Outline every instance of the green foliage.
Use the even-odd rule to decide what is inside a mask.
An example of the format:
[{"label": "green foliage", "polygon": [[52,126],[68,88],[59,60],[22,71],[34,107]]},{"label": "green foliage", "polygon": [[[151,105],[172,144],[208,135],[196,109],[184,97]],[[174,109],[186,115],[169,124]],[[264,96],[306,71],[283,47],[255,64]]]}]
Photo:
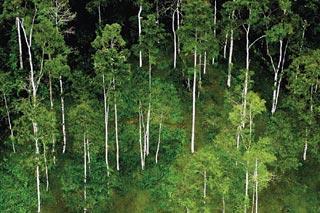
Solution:
[{"label": "green foliage", "polygon": [[21,162],[25,156],[23,155],[19,157],[15,156],[6,157],[3,159],[1,159],[0,170],[1,177],[0,184],[0,194],[3,196],[0,196],[0,212],[17,212],[21,213],[30,211],[36,208],[36,198],[34,179],[34,173],[25,167]]}]

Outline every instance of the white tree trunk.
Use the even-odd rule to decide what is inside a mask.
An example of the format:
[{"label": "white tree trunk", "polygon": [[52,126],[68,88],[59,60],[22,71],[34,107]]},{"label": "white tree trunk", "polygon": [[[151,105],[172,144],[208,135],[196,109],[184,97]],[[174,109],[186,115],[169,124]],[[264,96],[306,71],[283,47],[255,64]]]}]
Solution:
[{"label": "white tree trunk", "polygon": [[244,212],[246,213],[247,211],[247,203],[246,205],[248,198],[248,194],[249,184],[249,180],[248,165],[248,161],[247,163],[246,170],[245,185],[245,199]]},{"label": "white tree trunk", "polygon": [[228,41],[228,33],[226,33],[225,38],[224,46],[223,51],[223,57],[226,58],[227,49]]},{"label": "white tree trunk", "polygon": [[172,15],[172,30],[173,34],[174,50],[173,54],[174,56],[173,62],[174,66],[174,70],[176,68],[177,54],[177,39],[175,27],[175,16],[176,10],[175,10]]},{"label": "white tree trunk", "polygon": [[12,142],[12,144],[13,152],[16,153],[15,144],[13,139],[14,135],[11,121],[10,113],[8,105],[7,100],[5,93],[3,93],[4,100],[7,116],[8,122],[10,133],[10,138]]},{"label": "white tree trunk", "polygon": [[[180,27],[180,21],[181,23],[180,18],[180,13],[179,9],[181,5],[181,0],[178,0],[177,3],[177,11],[176,9],[177,17],[177,28],[179,31]],[[177,45],[178,53],[180,53],[180,47],[179,36],[177,36]]]},{"label": "white tree trunk", "polygon": [[206,169],[203,174],[203,192],[204,204],[205,202],[205,201],[207,193],[207,176]]},{"label": "white tree trunk", "polygon": [[288,41],[285,47],[283,47],[283,40],[280,40],[279,43],[279,57],[277,65],[277,67],[274,63],[274,61],[271,55],[269,50],[268,43],[267,44],[267,54],[269,58],[274,72],[274,76],[273,93],[272,106],[271,113],[274,114],[277,108],[278,101],[280,89],[280,87],[282,79],[282,75],[283,73],[285,60],[287,47],[288,45]]},{"label": "white tree trunk", "polygon": [[142,142],[142,121],[143,123],[142,118],[141,105],[140,103],[139,110],[139,139],[140,151],[141,165],[141,169],[144,170],[144,150]]},{"label": "white tree trunk", "polygon": [[161,138],[162,124],[162,115],[160,121],[159,126],[159,130],[158,143],[157,148],[156,155],[155,159],[157,165],[158,162],[158,157],[160,148]]},{"label": "white tree trunk", "polygon": [[205,50],[204,56],[204,60],[203,69],[203,73],[206,74],[207,58],[207,53]]},{"label": "white tree trunk", "polygon": [[233,35],[233,29],[231,29],[230,34],[230,43],[229,52],[228,67],[228,72],[227,85],[230,89],[231,85],[231,74],[233,65],[232,61],[233,53],[233,46],[234,42]]},{"label": "white tree trunk", "polygon": [[258,161],[256,158],[255,165],[255,180],[256,178],[255,189],[256,194],[255,197],[255,213],[258,213]]},{"label": "white tree trunk", "polygon": [[84,139],[83,143],[84,149],[84,180],[83,178],[84,186],[84,195],[83,193],[84,199],[84,206],[83,211],[86,212],[87,210],[86,205],[87,207],[86,203],[87,197],[87,155],[86,140],[86,136],[84,132]]},{"label": "white tree trunk", "polygon": [[[32,20],[32,23],[29,34],[29,39],[27,36],[26,31],[24,27],[23,18],[22,21],[19,21],[24,36],[28,51],[28,55],[30,68],[30,81],[32,92],[32,101],[34,109],[36,107],[37,87],[37,82],[40,82],[41,74],[39,77],[38,81],[36,81],[35,76],[33,64],[32,53],[31,47],[32,45],[32,41],[33,29],[35,18],[36,12],[36,10]],[[38,140],[38,126],[36,122],[32,121],[33,132],[35,141],[36,155],[37,164],[36,169],[36,173],[37,193],[37,203],[38,205],[37,212],[40,213],[41,209],[41,203],[40,188],[40,184],[39,163],[39,153],[40,155]]]},{"label": "white tree trunk", "polygon": [[196,108],[195,110],[196,104],[195,106],[196,100],[196,90],[197,72],[197,52],[195,48],[194,55],[194,69],[193,86],[193,99],[192,120],[192,126],[191,143],[191,153],[194,153],[194,149],[195,131],[195,118]]},{"label": "white tree trunk", "polygon": [[43,155],[45,168],[46,182],[46,191],[50,190],[49,189],[49,182],[48,167],[47,163],[46,150],[46,146],[43,142]]},{"label": "white tree trunk", "polygon": [[23,62],[22,47],[21,37],[20,24],[20,20],[17,16],[16,18],[16,22],[17,32],[18,37],[19,53],[20,69],[23,69]]},{"label": "white tree trunk", "polygon": [[[49,92],[50,104],[50,108],[52,112],[53,110],[54,105],[53,101],[53,97],[52,84],[52,80],[50,70],[48,74],[49,76]],[[56,163],[55,148],[55,137],[53,133],[52,135],[52,149],[53,161],[54,165]],[[49,56],[49,60],[51,60],[50,54]]]},{"label": "white tree trunk", "polygon": [[115,119],[115,130],[116,146],[116,158],[117,166],[116,164],[117,170],[118,171],[120,170],[119,159],[119,147],[118,132],[118,119],[117,110],[116,97],[115,99],[114,107]]},{"label": "white tree trunk", "polygon": [[[213,22],[214,26],[213,35],[214,33],[214,38],[216,38],[216,34],[217,20],[217,1],[215,0],[214,3],[214,17]],[[212,61],[212,65],[216,64],[215,63],[215,59],[213,56]]]},{"label": "white tree trunk", "polygon": [[304,162],[307,158],[308,143],[308,138],[307,140],[308,136],[308,130],[306,127],[305,132],[305,136],[306,134],[304,148],[303,157]]},{"label": "white tree trunk", "polygon": [[223,194],[222,201],[222,213],[225,213],[225,199]]},{"label": "white tree trunk", "polygon": [[109,108],[109,104],[107,104],[107,95],[105,83],[105,78],[104,74],[102,75],[103,81],[103,85],[104,103],[104,113],[105,131],[105,161],[107,168],[107,174],[109,177],[109,170],[108,153],[108,126]]},{"label": "white tree trunk", "polygon": [[151,105],[149,101],[148,109],[147,118],[146,133],[146,154],[147,156],[149,155],[150,143],[149,145],[150,141],[150,121],[151,109]]},{"label": "white tree trunk", "polygon": [[91,172],[91,164],[90,149],[90,145],[88,137],[86,140],[87,155],[87,161],[88,165],[89,175]]},{"label": "white tree trunk", "polygon": [[40,190],[40,177],[39,170],[39,166],[37,163],[36,170],[36,175],[37,191],[37,202],[38,200],[37,212],[40,213],[41,211],[41,205]]},{"label": "white tree trunk", "polygon": [[64,101],[64,97],[63,84],[62,77],[60,74],[59,78],[60,86],[60,91],[61,107],[62,125],[61,123],[62,127],[63,139],[63,153],[65,153],[66,149],[66,145],[67,141],[66,136],[65,117],[65,110]]},{"label": "white tree trunk", "polygon": [[250,56],[249,37],[250,29],[250,25],[248,25],[248,27],[246,29],[246,64],[245,75],[245,79],[243,93],[243,111],[242,124],[242,128],[244,128],[245,124],[246,113],[247,103],[247,95],[248,91],[249,77]]},{"label": "white tree trunk", "polygon": [[[142,9],[142,5],[141,4],[139,9],[138,16],[138,21],[139,37],[139,41],[141,44],[141,34],[142,30],[140,29],[142,28],[141,25],[141,18],[142,20],[141,15],[141,14],[143,7]],[[139,67],[142,67],[142,52],[143,51],[139,50]]]}]

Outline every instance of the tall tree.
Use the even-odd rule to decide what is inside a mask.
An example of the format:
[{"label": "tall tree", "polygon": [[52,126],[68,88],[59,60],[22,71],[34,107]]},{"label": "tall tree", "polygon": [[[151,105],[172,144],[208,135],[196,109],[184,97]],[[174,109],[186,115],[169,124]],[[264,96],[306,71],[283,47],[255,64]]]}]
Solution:
[{"label": "tall tree", "polygon": [[125,42],[121,36],[121,28],[119,24],[114,24],[110,25],[106,25],[93,42],[92,45],[97,51],[94,56],[94,65],[97,75],[100,79],[103,92],[104,100],[105,134],[105,153],[106,163],[108,166],[108,112],[109,104],[107,100],[108,98],[109,90],[112,89],[114,101],[113,99],[114,106],[115,120],[116,149],[116,154],[117,170],[120,170],[119,155],[120,155],[119,150],[118,132],[117,105],[118,87],[129,77],[128,74],[129,69],[126,63],[126,51],[124,48]]},{"label": "tall tree", "polygon": [[193,153],[195,150],[195,129],[196,107],[196,96],[197,74],[199,71],[199,66],[198,57],[207,53],[207,57],[215,55],[216,49],[215,40],[212,39],[213,28],[212,17],[212,12],[210,3],[206,1],[200,0],[193,1],[189,0],[182,3],[182,11],[184,15],[182,24],[178,32],[180,39],[185,66],[189,67],[188,61],[185,60],[193,54],[193,68],[187,70],[193,73],[193,88],[192,92],[193,96],[192,107],[192,120],[191,143],[191,152]]}]

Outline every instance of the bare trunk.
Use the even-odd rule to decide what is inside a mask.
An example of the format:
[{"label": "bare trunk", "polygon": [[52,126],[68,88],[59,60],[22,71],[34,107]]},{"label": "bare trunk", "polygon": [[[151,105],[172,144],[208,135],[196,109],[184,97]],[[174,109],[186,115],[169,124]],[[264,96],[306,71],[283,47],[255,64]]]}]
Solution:
[{"label": "bare trunk", "polygon": [[91,164],[90,149],[90,145],[88,137],[86,140],[87,155],[87,161],[88,165],[89,175],[91,172]]},{"label": "bare trunk", "polygon": [[255,165],[255,180],[256,178],[255,189],[256,194],[255,197],[255,213],[258,213],[258,161],[256,158]]},{"label": "bare trunk", "polygon": [[61,123],[62,127],[63,139],[63,153],[65,153],[66,149],[66,142],[67,144],[66,135],[65,118],[65,110],[64,101],[64,97],[63,84],[62,77],[60,74],[59,78],[60,86],[60,91],[61,107],[62,125]]},{"label": "bare trunk", "polygon": [[43,142],[43,155],[45,168],[46,182],[46,191],[50,190],[49,189],[49,183],[48,168],[47,162],[46,151],[46,146]]},{"label": "bare trunk", "polygon": [[198,90],[198,94],[197,95],[199,99],[200,96],[200,91],[202,83],[201,67],[202,63],[202,56],[200,53],[199,58],[199,75]]},{"label": "bare trunk", "polygon": [[12,142],[12,144],[13,152],[16,153],[15,144],[13,140],[14,135],[12,126],[11,121],[10,113],[8,105],[7,100],[5,93],[3,93],[4,101],[7,115],[8,123],[10,131],[10,138]]},{"label": "bare trunk", "polygon": [[84,199],[84,206],[83,211],[85,212],[87,211],[87,207],[85,206],[87,206],[86,202],[87,198],[87,155],[86,140],[86,136],[84,132],[84,139],[83,143],[84,149],[84,177],[83,181],[84,185],[84,195],[83,193]]},{"label": "bare trunk", "polygon": [[191,152],[194,153],[194,149],[195,131],[195,116],[196,108],[195,110],[196,104],[195,106],[196,100],[196,89],[197,73],[197,52],[195,48],[194,55],[194,69],[193,86],[193,99],[192,120],[192,127],[191,144]]},{"label": "bare trunk", "polygon": [[203,69],[203,73],[206,74],[207,58],[207,52],[205,52],[204,55],[204,60]]},{"label": "bare trunk", "polygon": [[308,128],[306,128],[305,131],[305,136],[306,134],[305,141],[304,149],[303,156],[303,160],[305,161],[307,159],[307,155],[308,143]]},{"label": "bare trunk", "polygon": [[102,77],[103,79],[103,85],[104,103],[104,112],[105,130],[105,161],[107,168],[107,174],[109,177],[109,170],[108,153],[108,126],[109,108],[109,104],[107,104],[107,95],[105,83],[105,78],[104,73]]},{"label": "bare trunk", "polygon": [[20,24],[20,20],[17,16],[16,18],[16,22],[17,32],[18,37],[19,53],[20,69],[23,69],[23,62],[22,47],[21,37]]},{"label": "bare trunk", "polygon": [[249,77],[249,73],[250,53],[249,42],[250,25],[249,25],[246,30],[246,64],[245,75],[245,79],[243,93],[243,113],[242,124],[242,128],[244,128],[245,124],[246,111],[247,105],[247,95],[248,91]]},{"label": "bare trunk", "polygon": [[[52,80],[50,70],[48,74],[49,76],[49,92],[50,104],[50,108],[52,112],[53,110],[54,105],[53,102],[53,97],[52,84]],[[56,163],[55,148],[55,137],[52,133],[52,149],[53,161],[54,165]],[[49,56],[49,60],[51,60],[50,54]]]},{"label": "bare trunk", "polygon": [[251,213],[254,213],[255,199],[255,190],[252,190],[252,196],[251,209]]},{"label": "bare trunk", "polygon": [[223,57],[226,58],[227,47],[228,43],[228,33],[226,33],[225,38],[224,46],[223,51]]},{"label": "bare trunk", "polygon": [[[141,27],[141,18],[142,20],[141,15],[142,10],[142,6],[141,4],[139,9],[138,16],[138,20],[139,36],[139,41],[141,44],[141,30],[142,32]],[[139,67],[142,67],[142,52],[143,51],[139,50]]]},{"label": "bare trunk", "polygon": [[225,213],[225,197],[223,195],[222,200],[222,213]]},{"label": "bare trunk", "polygon": [[148,157],[149,153],[150,149],[149,151],[150,146],[149,148],[150,136],[150,119],[151,109],[151,105],[149,101],[149,103],[147,117],[146,133],[146,154]]},{"label": "bare trunk", "polygon": [[207,193],[207,175],[206,171],[204,171],[203,176],[203,182],[204,180],[203,185],[203,192],[204,204],[205,202],[205,201]]},{"label": "bare trunk", "polygon": [[[216,38],[216,34],[217,20],[217,1],[215,0],[214,3],[214,17],[213,22],[214,26],[213,35],[214,33],[214,38]],[[212,61],[212,66],[215,62],[215,59],[213,56]],[[205,72],[204,73],[205,75]]]},{"label": "bare trunk", "polygon": [[233,53],[233,46],[234,42],[233,35],[233,29],[231,29],[230,34],[230,43],[229,52],[228,67],[228,71],[227,86],[230,87],[231,87],[231,74],[233,65],[232,61]]},{"label": "bare trunk", "polygon": [[102,27],[102,23],[101,10],[101,6],[99,3],[98,8],[98,16],[99,22],[99,26]]},{"label": "bare trunk", "polygon": [[116,158],[117,166],[116,164],[117,170],[118,171],[120,170],[119,161],[119,148],[118,133],[118,123],[117,110],[116,97],[115,99],[114,107],[115,119],[115,129],[116,145]]},{"label": "bare trunk", "polygon": [[172,29],[173,33],[174,49],[174,70],[176,67],[177,51],[177,39],[175,27],[175,17],[176,9],[173,13],[172,18]]},{"label": "bare trunk", "polygon": [[141,165],[141,169],[144,170],[144,150],[142,142],[142,121],[143,123],[142,119],[141,104],[140,102],[139,111],[139,139],[140,151]]},{"label": "bare trunk", "polygon": [[162,125],[162,114],[161,117],[159,125],[159,131],[158,142],[156,154],[155,160],[157,164],[158,162],[158,158],[160,146],[161,141],[161,137]]},{"label": "bare trunk", "polygon": [[249,184],[249,180],[248,165],[248,161],[247,163],[246,170],[245,185],[245,200],[244,211],[245,213],[247,212],[247,208],[248,194]]},{"label": "bare trunk", "polygon": [[39,170],[39,166],[37,163],[36,170],[36,175],[37,191],[37,197],[38,205],[37,212],[40,213],[41,211],[41,205],[40,190],[40,177]]},{"label": "bare trunk", "polygon": [[[181,0],[178,0],[177,3],[177,11],[176,9],[177,17],[177,28],[179,31],[180,27],[180,13],[179,9],[181,5]],[[177,35],[177,45],[178,53],[180,53],[180,45],[179,38]]]},{"label": "bare trunk", "polygon": [[[33,65],[32,52],[31,48],[32,44],[33,27],[37,10],[36,9],[33,17],[32,22],[32,23],[29,34],[29,38],[27,38],[27,35],[24,26],[24,21],[19,21],[24,36],[28,51],[28,55],[30,68],[30,82],[32,90],[32,101],[34,109],[36,107],[37,87],[37,83],[35,77],[34,69]],[[40,188],[40,184],[39,163],[39,155],[40,153],[38,141],[38,126],[36,122],[32,121],[33,132],[34,136],[36,152],[36,159],[37,163],[36,168],[36,173],[37,193],[37,212],[40,213],[41,209],[41,203]],[[41,76],[39,76],[38,82],[40,82],[40,80]]]},{"label": "bare trunk", "polygon": [[267,54],[270,60],[274,73],[273,95],[272,102],[272,106],[271,113],[274,114],[277,108],[278,101],[280,89],[284,67],[285,60],[287,47],[288,45],[288,41],[285,47],[283,47],[283,40],[280,40],[279,43],[279,57],[277,65],[275,65],[274,61],[270,53],[268,43],[267,44]]}]

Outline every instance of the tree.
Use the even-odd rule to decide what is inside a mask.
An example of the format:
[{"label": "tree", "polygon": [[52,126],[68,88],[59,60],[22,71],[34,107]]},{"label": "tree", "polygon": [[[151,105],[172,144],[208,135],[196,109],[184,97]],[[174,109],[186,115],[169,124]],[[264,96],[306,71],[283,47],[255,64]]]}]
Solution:
[{"label": "tree", "polygon": [[97,51],[94,57],[94,67],[96,71],[97,75],[101,80],[102,77],[102,84],[104,100],[105,134],[105,153],[106,163],[108,166],[108,110],[109,112],[108,96],[109,90],[113,90],[114,106],[115,120],[116,150],[117,170],[121,169],[120,168],[119,161],[119,147],[118,134],[117,103],[118,89],[129,77],[128,73],[129,69],[126,63],[126,50],[124,49],[125,43],[123,39],[120,34],[121,28],[119,24],[114,24],[110,25],[106,25],[101,32],[93,42],[92,45]]},{"label": "tree", "polygon": [[316,147],[318,143],[317,140],[316,115],[318,110],[318,98],[316,94],[319,84],[319,75],[320,75],[318,67],[319,66],[319,62],[318,58],[320,54],[320,50],[314,50],[309,53],[296,58],[295,58],[290,67],[289,87],[291,95],[289,102],[290,106],[294,109],[296,115],[299,119],[301,127],[298,129],[300,136],[304,141],[303,160],[307,160],[308,145],[310,144],[314,147]]},{"label": "tree", "polygon": [[192,119],[191,147],[192,154],[195,150],[194,144],[195,138],[195,134],[196,94],[197,74],[199,71],[199,64],[197,60],[199,56],[204,55],[207,57],[211,55],[215,55],[216,45],[215,47],[215,42],[212,38],[212,13],[209,2],[200,0],[192,1],[191,0],[183,3],[182,6],[182,11],[184,15],[183,23],[179,29],[178,33],[182,47],[182,51],[185,63],[186,63],[186,58],[193,54],[193,70],[186,65],[188,72],[193,73],[193,86]]}]

